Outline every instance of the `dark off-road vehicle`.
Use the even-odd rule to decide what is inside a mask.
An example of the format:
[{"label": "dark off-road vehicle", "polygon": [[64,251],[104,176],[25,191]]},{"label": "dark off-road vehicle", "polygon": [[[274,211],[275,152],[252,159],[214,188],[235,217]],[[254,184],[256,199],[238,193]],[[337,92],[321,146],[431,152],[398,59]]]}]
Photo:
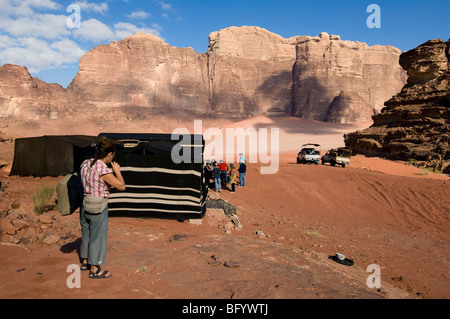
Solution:
[{"label": "dark off-road vehicle", "polygon": [[343,147],[339,147],[341,148],[333,149],[329,150],[326,154],[323,155],[321,161],[323,165],[326,163],[330,163],[331,166],[335,166],[336,164],[340,165],[344,168],[348,165],[350,164],[351,150]]}]

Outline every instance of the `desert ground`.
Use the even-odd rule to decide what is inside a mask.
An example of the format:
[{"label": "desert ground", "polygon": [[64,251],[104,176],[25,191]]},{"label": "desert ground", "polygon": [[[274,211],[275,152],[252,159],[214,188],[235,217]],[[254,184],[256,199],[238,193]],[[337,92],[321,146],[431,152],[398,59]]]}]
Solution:
[{"label": "desert ground", "polygon": [[[258,117],[237,122],[205,120],[203,128],[279,128],[279,166],[276,174],[260,174],[264,164],[256,162],[248,165],[247,186],[232,193],[225,189],[220,193],[210,190],[210,199],[220,198],[237,207],[237,215],[242,228],[238,229],[220,209],[208,209],[200,224],[196,221],[110,216],[109,225],[107,264],[102,268],[110,270],[113,276],[105,280],[90,280],[87,273],[81,272],[81,288],[67,288],[68,265],[77,264],[81,236],[77,212],[70,216],[60,216],[53,205],[46,214],[52,217],[53,227],[62,238],[55,244],[47,244],[41,241],[26,244],[0,243],[0,298],[59,298],[192,299],[443,299],[450,298],[450,207],[449,176],[436,174],[399,162],[359,155],[352,156],[350,165],[346,168],[321,165],[296,164],[296,154],[303,143],[320,143],[323,152],[332,147],[343,146],[343,133],[367,127],[370,123],[355,125],[339,125],[286,117]],[[7,163],[0,172],[0,180],[8,186],[0,195],[0,210],[9,211],[14,201],[19,200],[23,210],[32,208],[31,194],[44,182],[55,186],[59,178],[41,178],[8,176],[13,156],[13,145],[7,137],[36,136],[47,134],[96,134],[107,130],[121,132],[167,132],[168,128],[179,126],[193,130],[193,121],[173,118],[166,126],[157,118],[147,126],[137,123],[118,126],[69,124],[57,126],[42,122],[11,122],[0,127],[5,141],[0,143],[0,160]],[[369,288],[366,281],[372,273],[366,271],[369,265],[379,265],[382,288]],[[354,266],[342,265],[330,259],[338,251],[354,261]]]}]

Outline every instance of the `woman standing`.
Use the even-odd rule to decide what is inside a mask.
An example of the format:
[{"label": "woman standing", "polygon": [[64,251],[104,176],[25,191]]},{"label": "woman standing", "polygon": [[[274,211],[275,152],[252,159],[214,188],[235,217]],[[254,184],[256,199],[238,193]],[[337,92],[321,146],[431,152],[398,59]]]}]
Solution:
[{"label": "woman standing", "polygon": [[[109,190],[113,187],[121,191],[125,191],[125,183],[120,171],[120,165],[112,161],[115,155],[116,150],[115,146],[109,139],[102,137],[101,141],[97,146],[95,157],[84,161],[81,166],[80,173],[84,191],[83,206],[80,213],[80,221],[82,233],[82,239],[80,255],[82,264],[80,270],[88,270],[90,265],[89,278],[110,278],[112,275],[109,271],[101,269],[100,265],[105,264],[107,244],[108,220],[108,198],[111,196]],[[109,163],[113,169],[108,168]]]}]

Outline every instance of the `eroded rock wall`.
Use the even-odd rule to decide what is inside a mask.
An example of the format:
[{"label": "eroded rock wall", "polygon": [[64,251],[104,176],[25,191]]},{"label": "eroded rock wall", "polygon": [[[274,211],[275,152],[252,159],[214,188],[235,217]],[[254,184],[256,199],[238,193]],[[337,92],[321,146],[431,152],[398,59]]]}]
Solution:
[{"label": "eroded rock wall", "polygon": [[[193,111],[197,114],[233,115],[237,117],[248,117],[265,114],[270,115],[292,115],[315,120],[343,123],[350,123],[370,120],[372,115],[380,110],[382,103],[400,90],[406,80],[398,63],[399,50],[386,46],[376,46],[370,47],[363,43],[340,40],[338,36],[330,36],[324,32],[319,37],[297,36],[287,39],[261,28],[244,26],[227,28],[210,34],[208,51],[203,54],[195,52],[192,48],[178,48],[171,46],[156,36],[140,33],[106,45],[101,45],[87,52],[80,60],[78,73],[67,89],[32,78],[26,69],[15,66],[5,65],[0,73],[0,116],[41,116],[58,118],[77,110],[92,112],[93,116],[109,113],[116,117],[131,116],[132,110],[137,109],[137,117],[152,109]],[[9,74],[10,70],[15,68],[18,74]]]},{"label": "eroded rock wall", "polygon": [[406,76],[398,62],[400,50],[390,46],[381,46],[377,45],[370,47],[365,43],[350,41],[342,41],[339,36],[322,33],[317,37],[304,36],[297,39],[296,60],[293,73],[293,99],[294,103],[292,113],[297,116],[309,119],[340,123],[349,123],[365,121],[370,121],[372,116],[380,111],[384,102],[400,91],[406,81]]},{"label": "eroded rock wall", "polygon": [[408,82],[399,93],[387,101],[381,112],[373,117],[374,124],[368,129],[351,133],[345,136],[346,146],[351,148],[356,152],[368,155],[382,156],[409,161],[419,166],[435,168],[450,174],[450,108],[449,75],[450,60],[449,47],[450,41],[445,42],[439,39],[434,39],[427,42],[412,50],[403,53],[400,57],[400,64],[408,73]]}]

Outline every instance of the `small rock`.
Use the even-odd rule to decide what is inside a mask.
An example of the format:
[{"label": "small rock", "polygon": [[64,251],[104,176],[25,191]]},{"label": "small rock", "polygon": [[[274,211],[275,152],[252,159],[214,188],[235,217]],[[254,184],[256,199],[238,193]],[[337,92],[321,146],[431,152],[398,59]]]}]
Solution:
[{"label": "small rock", "polygon": [[202,223],[202,219],[198,218],[199,219],[189,219],[189,223],[195,225],[201,225]]},{"label": "small rock", "polygon": [[236,268],[241,266],[240,262],[233,260],[229,260],[224,263],[224,266],[230,268]]},{"label": "small rock", "polygon": [[19,209],[21,205],[21,201],[22,200],[18,199],[14,201],[11,205],[12,208],[15,209]]},{"label": "small rock", "polygon": [[25,228],[30,226],[29,225],[27,222],[26,222],[20,219],[15,219],[17,220],[13,220],[12,223],[16,229],[16,230],[20,230]]},{"label": "small rock", "polygon": [[21,217],[18,211],[14,209],[12,209],[8,211],[6,218],[7,219],[10,221],[16,220],[21,218]]},{"label": "small rock", "polygon": [[183,234],[176,234],[172,237],[172,241],[182,241],[188,239],[188,236]]},{"label": "small rock", "polygon": [[39,221],[43,224],[52,224],[53,222],[53,220],[51,216],[46,214],[41,214],[39,217]]},{"label": "small rock", "polygon": [[264,231],[258,230],[254,232],[256,233],[255,234],[260,238],[264,238],[268,237],[262,232]]},{"label": "small rock", "polygon": [[20,241],[19,237],[18,239],[17,236],[10,236],[10,243],[14,244],[18,244]]},{"label": "small rock", "polygon": [[60,240],[60,236],[52,232],[47,232],[43,239],[44,244],[45,243],[51,245],[51,244],[55,244]]},{"label": "small rock", "polygon": [[16,229],[12,223],[6,219],[0,219],[0,234],[9,235],[15,235],[16,233]]},{"label": "small rock", "polygon": [[23,234],[23,239],[25,239],[29,241],[30,243],[32,242],[36,242],[38,239],[36,229],[32,227],[28,227]]},{"label": "small rock", "polygon": [[208,264],[214,267],[216,267],[222,264],[220,261],[216,260],[211,260],[213,261],[209,261]]},{"label": "small rock", "polygon": [[142,266],[138,268],[134,271],[134,274],[140,274],[145,273],[149,271],[148,267],[144,266]]},{"label": "small rock", "polygon": [[3,218],[7,216],[8,212],[5,210],[0,210],[0,218]]},{"label": "small rock", "polygon": [[39,222],[39,217],[34,211],[34,210],[27,205],[26,204],[22,204],[20,210],[19,209],[19,213],[23,218],[24,219],[29,221],[29,222],[34,224]]}]

